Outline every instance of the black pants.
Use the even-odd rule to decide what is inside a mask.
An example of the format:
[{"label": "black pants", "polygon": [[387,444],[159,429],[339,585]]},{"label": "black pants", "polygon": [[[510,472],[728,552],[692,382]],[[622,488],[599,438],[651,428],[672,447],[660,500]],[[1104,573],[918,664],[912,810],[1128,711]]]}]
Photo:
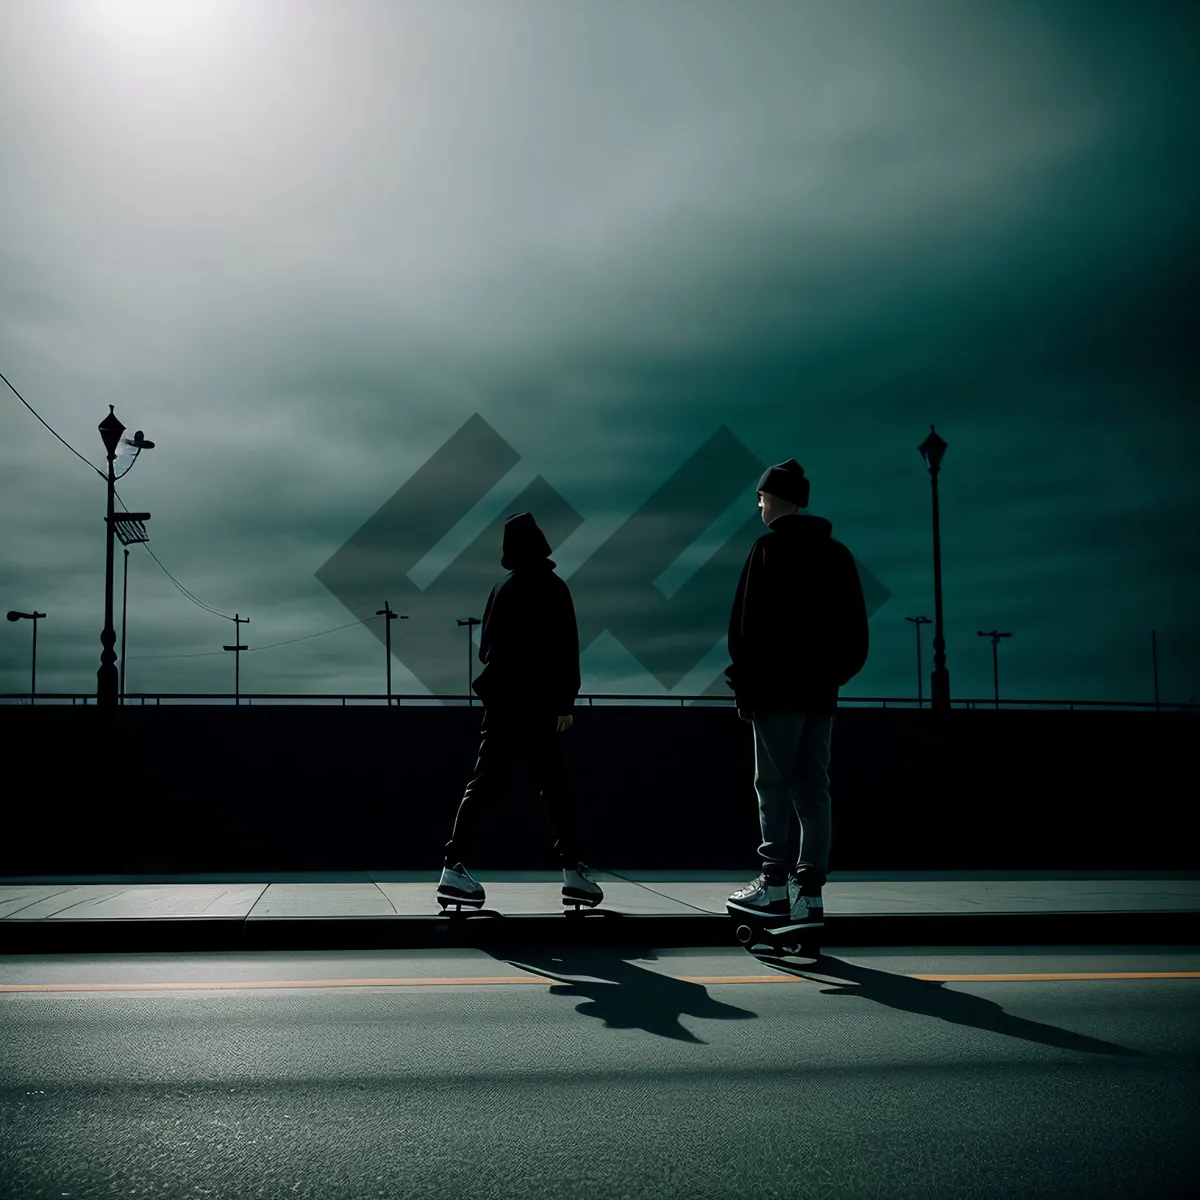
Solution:
[{"label": "black pants", "polygon": [[557,838],[554,849],[564,867],[575,867],[578,863],[573,801],[568,784],[560,739],[566,735],[557,733],[557,715],[485,709],[481,730],[481,742],[474,771],[466,786],[457,814],[451,837],[445,848],[445,865],[452,866],[466,859],[472,833],[482,809],[500,799],[510,780],[513,766],[519,756],[527,756],[534,785],[540,790],[551,827]]}]

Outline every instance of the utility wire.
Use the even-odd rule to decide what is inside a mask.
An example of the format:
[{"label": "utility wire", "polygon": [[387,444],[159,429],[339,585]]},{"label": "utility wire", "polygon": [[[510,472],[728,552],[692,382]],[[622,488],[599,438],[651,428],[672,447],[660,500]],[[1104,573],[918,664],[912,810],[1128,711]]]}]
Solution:
[{"label": "utility wire", "polygon": [[204,603],[189,592],[165,567],[146,543],[138,543],[142,545],[167,576],[174,586],[189,600],[211,614],[230,621],[234,621],[234,618]]},{"label": "utility wire", "polygon": [[209,656],[223,654],[225,651],[209,651],[207,652],[199,652],[178,654],[158,655],[133,655],[127,656],[131,659],[143,660],[152,659],[174,659]]},{"label": "utility wire", "polygon": [[[24,398],[7,377],[0,373],[0,378],[20,401],[49,432],[90,468],[107,481],[106,473],[77,451],[50,426]],[[235,619],[198,599],[171,574],[145,542],[137,543],[142,545],[176,588],[188,599],[209,613],[231,621]],[[374,615],[363,620],[316,633],[263,646],[252,649],[263,650],[324,635],[377,619]],[[178,655],[129,656],[133,658],[182,658],[207,656],[224,652],[213,651]],[[132,457],[128,466],[114,478],[118,479],[129,473],[140,454],[140,445]],[[114,488],[114,496],[126,512],[131,511]]]},{"label": "utility wire", "polygon": [[[220,611],[198,599],[173,576],[150,549],[148,543],[143,542],[138,544],[142,545],[175,586],[184,596],[203,609],[224,619],[233,621],[234,617]],[[130,511],[127,505],[114,488],[114,495],[125,511]]]},{"label": "utility wire", "polygon": [[372,616],[361,620],[327,630],[262,646],[249,648],[245,652],[254,652],[326,635],[326,634],[377,620],[379,616]]},{"label": "utility wire", "polygon": [[[7,377],[0,373],[0,378],[27,409],[68,449],[107,482],[107,475],[76,450],[51,427],[24,398]],[[213,614],[232,621],[234,618],[202,602],[181,585],[157,558],[145,543],[139,543],[145,546],[151,556],[180,592],[187,598],[200,607]],[[131,470],[140,453],[140,447],[137,447],[128,467],[117,478],[121,478]],[[114,489],[114,495],[125,510],[129,511],[127,505]]]},{"label": "utility wire", "polygon": [[[323,631],[262,646],[249,648],[245,653],[268,649],[300,641],[322,636],[348,628],[364,624],[379,619],[376,615],[367,618]],[[130,655],[130,659],[168,659],[197,657],[214,655],[224,653],[224,651],[210,651],[180,654],[160,655]]]},{"label": "utility wire", "polygon": [[106,478],[105,472],[98,468],[66,442],[33,408],[5,376],[0,372],[0,378],[34,416],[66,447],[86,464],[99,474],[102,478]]},{"label": "utility wire", "polygon": [[[0,372],[0,378],[21,402],[58,440],[102,478],[107,481],[107,475],[66,442],[37,412],[24,398],[11,382]],[[151,555],[175,586],[189,599],[201,607],[213,614],[229,620],[235,619],[205,604],[193,595],[176,580],[146,545]],[[121,478],[130,471],[141,451],[138,446],[128,467],[116,478]],[[114,495],[125,510],[129,511],[127,505],[114,489]]]}]

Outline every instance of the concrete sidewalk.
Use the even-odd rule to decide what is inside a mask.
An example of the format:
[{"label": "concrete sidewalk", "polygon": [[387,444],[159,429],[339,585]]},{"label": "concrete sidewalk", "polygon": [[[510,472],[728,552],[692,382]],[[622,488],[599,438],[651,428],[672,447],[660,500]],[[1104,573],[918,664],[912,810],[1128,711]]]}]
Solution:
[{"label": "concrete sidewalk", "polygon": [[[487,915],[445,919],[434,900],[437,872],[358,872],[300,874],[48,877],[0,879],[0,953],[378,948],[419,948],[504,941],[545,942],[584,938],[590,941],[694,946],[736,944],[724,898],[750,877],[747,872],[592,872],[605,891],[604,905],[580,918],[564,915],[557,872],[476,870],[487,891]],[[825,887],[827,945],[1200,944],[1200,872],[1096,872],[838,872]]]}]

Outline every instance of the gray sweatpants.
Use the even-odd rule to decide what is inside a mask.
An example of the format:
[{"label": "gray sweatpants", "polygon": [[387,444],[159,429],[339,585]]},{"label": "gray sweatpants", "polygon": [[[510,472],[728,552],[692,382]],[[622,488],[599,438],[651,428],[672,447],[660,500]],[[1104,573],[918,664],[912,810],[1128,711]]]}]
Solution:
[{"label": "gray sweatpants", "polygon": [[[800,862],[811,864],[823,875],[828,875],[831,834],[831,808],[828,770],[833,719],[833,713],[810,713],[776,709],[753,711],[755,750],[755,785],[759,802],[762,843],[759,850],[764,875],[775,881],[785,876],[788,869]],[[793,809],[798,819],[799,835],[798,845],[791,837]]]}]

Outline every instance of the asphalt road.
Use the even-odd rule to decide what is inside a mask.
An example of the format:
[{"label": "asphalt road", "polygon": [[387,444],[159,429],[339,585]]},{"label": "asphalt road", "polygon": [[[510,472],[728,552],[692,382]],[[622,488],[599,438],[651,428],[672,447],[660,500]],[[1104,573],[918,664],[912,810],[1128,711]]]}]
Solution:
[{"label": "asphalt road", "polygon": [[803,977],[780,972],[737,949],[507,949],[480,951],[28,957],[0,959],[0,1194],[4,1197],[290,1197],[339,1198],[646,1197],[1194,1197],[1200,1192],[1200,949],[829,950]]}]

